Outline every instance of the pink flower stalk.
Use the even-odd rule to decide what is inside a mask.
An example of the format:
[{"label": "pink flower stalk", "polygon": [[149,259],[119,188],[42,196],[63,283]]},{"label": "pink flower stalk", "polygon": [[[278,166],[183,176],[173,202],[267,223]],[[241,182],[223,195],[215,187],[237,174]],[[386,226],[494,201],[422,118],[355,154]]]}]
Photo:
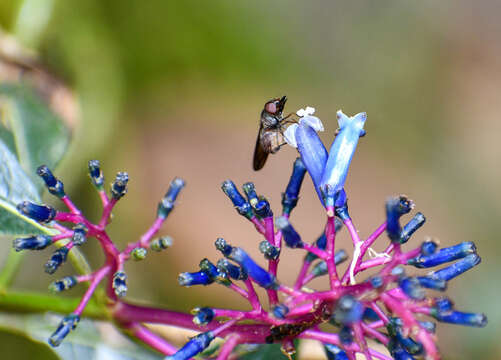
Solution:
[{"label": "pink flower stalk", "polygon": [[[286,134],[301,155],[294,163],[292,174],[282,198],[282,215],[275,218],[268,201],[262,196],[258,196],[252,182],[243,186],[245,198],[231,181],[224,181],[222,188],[238,212],[253,224],[262,240],[259,246],[268,268],[262,266],[243,249],[232,245],[220,237],[214,244],[223,256],[216,264],[207,259],[202,260],[198,271],[180,273],[178,280],[181,286],[220,284],[244,297],[249,304],[251,310],[242,310],[199,307],[193,310],[193,315],[169,310],[131,304],[124,299],[127,291],[127,277],[123,269],[125,262],[132,258],[143,259],[148,250],[160,251],[172,245],[167,237],[154,238],[173,208],[184,181],[176,177],[159,205],[153,225],[136,241],[119,250],[106,231],[114,205],[127,193],[128,174],[119,172],[108,196],[103,188],[104,178],[98,161],[89,161],[89,173],[103,203],[102,215],[97,223],[90,222],[65,194],[63,184],[43,165],[38,171],[51,193],[60,198],[69,212],[58,211],[49,206],[23,202],[18,207],[22,213],[57,230],[60,234],[53,236],[40,235],[14,240],[15,250],[38,250],[64,239],[70,240],[54,253],[45,268],[52,275],[65,260],[73,246],[81,246],[92,237],[98,241],[105,255],[105,262],[102,267],[90,274],[66,277],[50,285],[56,291],[68,290],[82,281],[90,285],[74,312],[64,318],[49,340],[50,345],[58,346],[69,332],[75,329],[85,307],[99,284],[104,282],[111,312],[116,323],[150,347],[175,360],[189,359],[203,352],[217,336],[225,340],[217,355],[217,360],[234,359],[234,349],[245,344],[281,344],[283,352],[290,357],[295,351],[295,339],[312,339],[323,343],[328,359],[354,359],[359,352],[367,359],[412,359],[416,357],[437,360],[441,357],[436,345],[435,324],[430,319],[448,323],[482,327],[488,322],[484,314],[457,312],[448,298],[428,296],[426,289],[444,291],[449,281],[481,262],[473,243],[467,242],[441,249],[431,240],[407,250],[402,247],[426,219],[419,212],[403,227],[399,219],[412,210],[414,203],[405,196],[390,197],[386,202],[386,219],[366,238],[361,238],[349,213],[344,187],[349,167],[360,136],[364,135],[365,112],[351,118],[338,111],[340,128],[328,155],[315,130],[324,128],[318,118],[314,129],[308,121],[300,122]],[[321,202],[326,210],[325,226],[320,237],[311,243],[303,240],[291,223],[291,213],[297,204],[303,179],[307,171],[312,178]],[[290,287],[277,278],[280,257],[284,254],[283,244],[295,251],[305,251],[305,256],[296,280]],[[195,330],[201,332],[179,349],[144,326],[143,323],[157,323]],[[346,228],[353,242],[353,253],[336,248],[336,237],[342,226]],[[424,275],[414,276],[406,273],[403,267],[429,268],[449,262],[453,264]],[[366,254],[373,252],[371,246],[378,240],[388,244],[384,252],[366,260]],[[326,287],[313,290],[308,283],[316,277],[326,277]],[[391,357],[371,348],[375,342],[387,346]],[[266,289],[267,299],[260,298],[255,291],[256,286]],[[349,267],[342,273],[338,265],[349,259]],[[363,272],[369,269],[378,269],[374,275],[364,277]]]}]

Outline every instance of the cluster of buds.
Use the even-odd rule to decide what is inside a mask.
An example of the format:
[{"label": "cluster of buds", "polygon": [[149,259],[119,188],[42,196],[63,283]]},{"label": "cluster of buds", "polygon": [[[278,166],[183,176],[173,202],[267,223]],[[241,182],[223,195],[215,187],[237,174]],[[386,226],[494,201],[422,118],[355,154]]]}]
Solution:
[{"label": "cluster of buds", "polygon": [[[89,282],[88,290],[73,313],[65,317],[48,342],[56,347],[70,331],[74,329],[87,302],[99,283],[106,278],[111,311],[116,322],[146,344],[167,355],[166,360],[182,360],[189,359],[204,352],[216,338],[224,339],[217,355],[218,360],[230,359],[238,346],[246,344],[280,343],[284,354],[290,356],[295,353],[295,339],[313,339],[323,344],[328,359],[355,359],[358,353],[368,359],[441,359],[436,345],[435,322],[482,327],[488,322],[484,314],[459,312],[446,296],[435,297],[427,293],[427,289],[444,292],[448,282],[478,264],[481,260],[472,241],[440,249],[437,243],[429,239],[405,252],[402,247],[425,222],[425,217],[419,211],[405,224],[401,225],[401,218],[412,211],[414,203],[404,195],[387,198],[385,209],[386,218],[366,239],[361,239],[348,210],[347,196],[344,189],[349,167],[360,137],[364,135],[365,112],[349,117],[338,111],[339,127],[329,153],[316,133],[324,127],[312,108],[298,113],[300,120],[286,130],[285,137],[288,143],[297,148],[300,156],[294,162],[291,176],[282,198],[282,213],[275,217],[268,200],[257,194],[254,184],[245,183],[242,194],[231,180],[223,181],[222,189],[240,215],[250,221],[263,239],[256,244],[265,259],[254,259],[243,249],[221,238],[215,239],[215,247],[223,257],[213,262],[206,258],[201,261],[198,271],[181,273],[178,278],[180,286],[220,284],[242,296],[249,304],[250,310],[196,307],[191,314],[131,304],[125,301],[127,278],[122,266],[130,258],[137,260],[145,258],[147,250],[161,251],[172,244],[170,237],[153,238],[171,211],[184,182],[176,177],[159,205],[156,218],[151,228],[136,242],[119,251],[106,232],[113,205],[127,193],[127,173],[119,173],[111,188],[111,199],[103,189],[104,180],[98,161],[89,162],[90,177],[103,202],[103,211],[99,222],[94,224],[87,220],[65,194],[63,185],[44,165],[38,171],[51,193],[63,201],[70,212],[60,212],[49,206],[24,202],[17,207],[24,214],[57,230],[59,235],[50,236],[40,235],[13,241],[16,250],[39,250],[66,238],[66,243],[53,254],[45,268],[51,275],[60,266],[73,246],[81,246],[87,238],[97,238],[106,256],[106,263],[93,274],[67,277],[53,283],[50,288],[55,291],[67,290],[81,282]],[[291,214],[298,202],[300,189],[306,173],[310,175],[326,215],[326,224],[317,240],[305,241],[291,223]],[[197,330],[198,334],[179,349],[144,326],[143,322],[163,324]],[[277,276],[280,258],[284,253],[283,244],[292,251],[304,251],[305,255],[294,284],[286,286]],[[336,236],[344,227],[353,241],[353,252],[336,248]],[[380,255],[370,247],[385,235],[388,239],[386,248]],[[309,282],[318,277],[327,279],[324,289],[313,289]],[[423,274],[403,268],[427,269],[449,263],[439,269]],[[386,354],[373,348],[377,342],[388,349]],[[266,300],[257,294],[256,286],[266,290]],[[338,265],[349,262],[343,274]],[[64,227],[61,222],[75,224],[72,228]],[[372,275],[363,277],[363,272],[370,269]]]}]

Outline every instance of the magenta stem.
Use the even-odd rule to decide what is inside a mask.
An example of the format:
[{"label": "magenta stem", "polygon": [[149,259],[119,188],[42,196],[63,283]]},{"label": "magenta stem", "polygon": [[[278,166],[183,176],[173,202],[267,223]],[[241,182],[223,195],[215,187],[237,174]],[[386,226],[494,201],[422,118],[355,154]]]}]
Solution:
[{"label": "magenta stem", "polygon": [[108,207],[109,199],[105,191],[103,190],[99,190],[98,193],[100,197],[103,207],[104,208]]},{"label": "magenta stem", "polygon": [[98,225],[100,228],[104,228],[108,223],[110,218],[111,213],[117,201],[115,198],[113,198],[104,206],[101,218]]},{"label": "magenta stem", "polygon": [[327,220],[326,231],[325,229],[326,237],[326,251],[328,255],[328,259],[325,259],[327,266],[329,277],[330,286],[332,290],[333,290],[340,285],[340,283],[335,263],[335,258],[334,254],[335,248],[335,239],[336,235],[335,230],[335,220],[334,216],[329,216]]},{"label": "magenta stem", "polygon": [[234,349],[239,343],[240,339],[239,335],[238,334],[234,334],[227,337],[225,342],[220,351],[216,360],[227,360]]},{"label": "magenta stem", "polygon": [[294,287],[295,290],[298,290],[303,286],[305,278],[307,275],[307,273],[311,264],[312,263],[305,260],[304,259],[302,267],[297,277]]},{"label": "magenta stem", "polygon": [[264,225],[262,224],[261,220],[254,216],[250,220],[254,225],[257,231],[262,234],[264,235],[266,231]]},{"label": "magenta stem", "polygon": [[97,272],[94,275],[91,281],[90,285],[86,291],[79,304],[75,310],[74,313],[78,315],[81,315],[85,307],[90,299],[96,288],[100,282],[109,271],[111,269],[107,266],[105,266]]},{"label": "magenta stem", "polygon": [[170,344],[164,339],[140,324],[135,322],[131,323],[124,326],[130,330],[131,330],[132,334],[137,338],[154,349],[165,355],[170,355],[174,354],[177,350],[177,348]]},{"label": "magenta stem", "polygon": [[67,197],[66,195],[61,198],[62,201],[70,211],[72,214],[79,215],[81,214],[80,210],[75,206],[68,196]]}]

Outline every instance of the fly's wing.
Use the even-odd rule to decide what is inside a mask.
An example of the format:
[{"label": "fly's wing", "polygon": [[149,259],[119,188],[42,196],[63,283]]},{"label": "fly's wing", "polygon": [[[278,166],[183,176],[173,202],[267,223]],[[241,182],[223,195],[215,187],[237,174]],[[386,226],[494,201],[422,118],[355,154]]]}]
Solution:
[{"label": "fly's wing", "polygon": [[256,142],[253,159],[253,169],[256,171],[260,170],[264,165],[266,161],[268,156],[268,151],[267,153],[261,144],[261,138],[263,130],[262,124],[261,123],[257,137]]}]

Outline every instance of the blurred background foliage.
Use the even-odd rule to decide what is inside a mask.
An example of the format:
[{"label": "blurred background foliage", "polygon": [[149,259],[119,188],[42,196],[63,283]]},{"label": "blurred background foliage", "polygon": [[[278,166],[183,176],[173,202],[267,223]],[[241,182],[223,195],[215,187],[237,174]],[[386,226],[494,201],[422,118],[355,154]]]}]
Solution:
[{"label": "blurred background foliage", "polygon": [[[252,173],[251,160],[261,106],[270,98],[287,94],[287,111],[313,105],[326,126],[325,141],[329,144],[336,128],[335,113],[340,107],[347,113],[368,112],[367,136],[362,140],[347,183],[351,212],[364,237],[383,220],[383,202],[387,195],[406,192],[428,218],[428,225],[416,235],[416,242],[426,235],[435,236],[444,244],[475,240],[484,263],[448,289],[459,309],[486,312],[490,323],[484,330],[440,326],[439,333],[444,359],[498,359],[501,353],[498,337],[501,327],[499,272],[499,232],[497,226],[501,213],[500,179],[501,85],[500,3],[492,0],[473,2],[463,0],[406,2],[400,1],[267,1],[237,2],[219,1],[107,0],[66,1],[56,0],[4,0],[0,2],[0,26],[7,35],[33,52],[42,66],[71,89],[62,100],[63,113],[73,132],[73,144],[58,171],[78,205],[93,218],[99,205],[85,174],[87,159],[100,158],[109,181],[117,170],[128,170],[131,179],[128,197],[118,206],[111,229],[115,241],[120,244],[135,240],[153,219],[156,205],[173,176],[183,176],[189,183],[164,231],[175,238],[175,246],[168,252],[128,266],[130,298],[186,310],[196,305],[240,305],[239,300],[222,289],[208,288],[180,289],[176,283],[177,272],[195,269],[201,257],[218,258],[211,244],[220,235],[257,253],[258,235],[236,215],[218,187],[226,177],[241,183],[251,180],[277,207],[296,152],[288,148],[271,157],[263,171]],[[323,216],[309,181],[293,221],[305,236],[312,239],[321,232]],[[51,279],[40,271],[44,259],[31,253],[16,282],[17,287],[45,290]],[[279,276],[292,281],[300,255],[288,250]],[[86,245],[91,264],[98,265],[102,260],[95,246]],[[4,241],[3,248],[8,250],[11,241]]]}]

